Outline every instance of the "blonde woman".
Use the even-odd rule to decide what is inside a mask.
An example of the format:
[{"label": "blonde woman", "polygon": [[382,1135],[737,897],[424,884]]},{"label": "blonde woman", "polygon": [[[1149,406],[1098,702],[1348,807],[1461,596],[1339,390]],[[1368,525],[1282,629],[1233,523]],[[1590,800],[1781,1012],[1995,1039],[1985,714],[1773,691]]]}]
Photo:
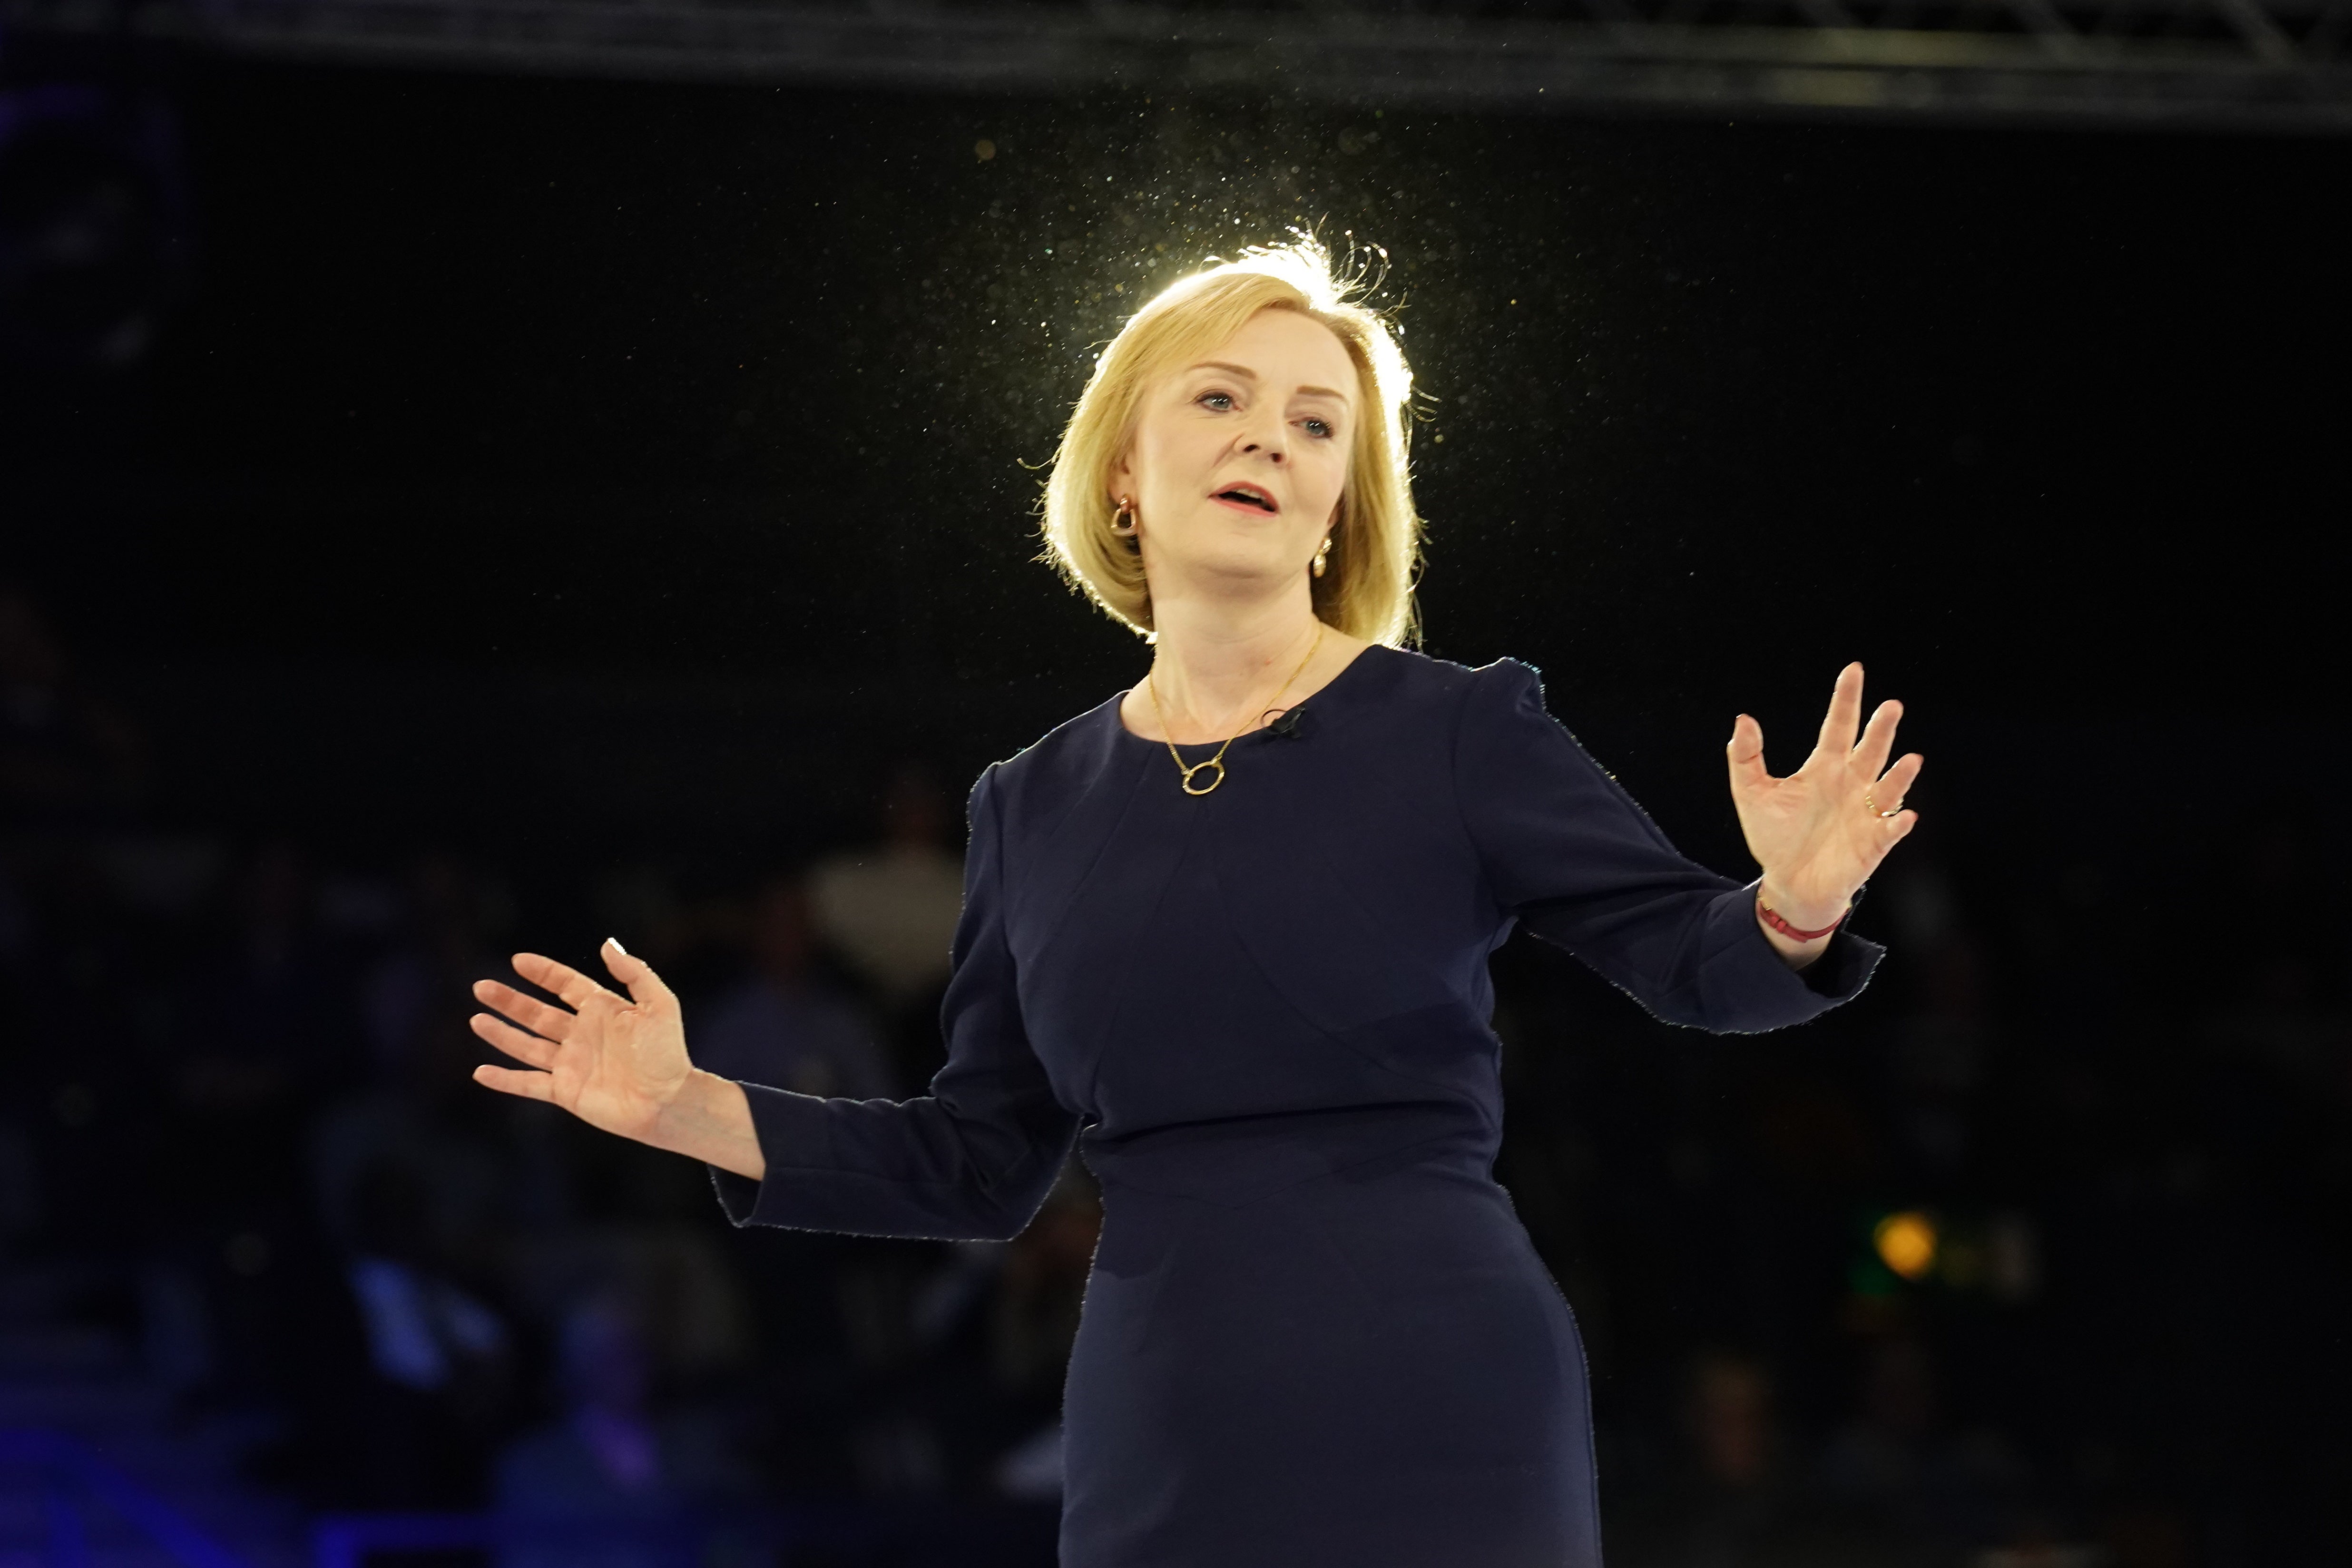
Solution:
[{"label": "blonde woman", "polygon": [[1860,990],[1879,952],[1841,927],[1853,895],[1915,821],[1902,803],[1921,759],[1888,763],[1899,710],[1887,702],[1861,727],[1861,668],[1839,676],[1816,749],[1793,775],[1768,774],[1757,722],[1741,715],[1727,747],[1731,792],[1761,878],[1745,886],[1688,862],[1545,709],[1535,671],[1508,659],[1475,670],[1408,652],[1417,531],[1405,458],[1407,366],[1383,322],[1336,286],[1322,251],[1306,244],[1250,254],[1176,283],[1138,312],[1102,357],[1067,428],[1046,493],[1045,538],[1069,580],[1152,644],[1147,678],[983,773],[971,795],[966,893],[942,1017],[950,1058],[924,1096],[901,1102],[820,1099],[718,1079],[690,1067],[677,1004],[648,966],[609,943],[603,959],[625,995],[542,956],[515,962],[559,1006],[484,981],[478,1032],[525,1066],[478,1069],[486,1086],[559,1104],[598,1127],[708,1162],[735,1222],[891,1236],[1006,1238],[1031,1220],[1074,1143],[1104,1188],[1105,1222],[1066,1386],[1064,1568],[1584,1568],[1601,1562],[1584,1366],[1575,1322],[1491,1173],[1502,1115],[1486,958],[1517,922],[1566,947],[1662,1018],[1721,1033],[1798,1024]]}]

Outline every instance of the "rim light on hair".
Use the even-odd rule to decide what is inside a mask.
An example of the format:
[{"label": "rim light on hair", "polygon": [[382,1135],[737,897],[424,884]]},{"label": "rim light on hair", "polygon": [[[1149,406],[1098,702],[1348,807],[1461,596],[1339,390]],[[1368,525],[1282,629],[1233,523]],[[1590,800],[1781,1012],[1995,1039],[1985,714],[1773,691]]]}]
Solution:
[{"label": "rim light on hair", "polygon": [[1045,558],[1109,616],[1148,637],[1154,629],[1141,559],[1115,529],[1119,500],[1109,492],[1109,476],[1131,443],[1145,395],[1160,376],[1224,343],[1262,309],[1297,310],[1336,334],[1358,372],[1360,413],[1325,572],[1309,584],[1318,618],[1342,632],[1390,646],[1405,646],[1418,635],[1412,593],[1423,529],[1411,498],[1406,416],[1412,378],[1387,321],[1354,299],[1355,286],[1334,277],[1328,252],[1310,236],[1288,245],[1261,247],[1173,283],[1137,311],[1100,357],[1058,447],[1044,497]]}]

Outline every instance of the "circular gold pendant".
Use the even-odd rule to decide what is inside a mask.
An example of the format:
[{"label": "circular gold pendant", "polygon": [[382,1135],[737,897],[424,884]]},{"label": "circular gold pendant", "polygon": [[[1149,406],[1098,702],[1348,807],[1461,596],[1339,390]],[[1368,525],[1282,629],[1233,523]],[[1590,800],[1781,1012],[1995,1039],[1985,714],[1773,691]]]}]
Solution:
[{"label": "circular gold pendant", "polygon": [[[1181,776],[1181,787],[1188,795],[1201,796],[1211,793],[1224,781],[1225,768],[1221,758],[1212,758],[1202,763],[1184,768]],[[1195,788],[1194,776],[1213,769],[1215,774],[1204,785]]]}]

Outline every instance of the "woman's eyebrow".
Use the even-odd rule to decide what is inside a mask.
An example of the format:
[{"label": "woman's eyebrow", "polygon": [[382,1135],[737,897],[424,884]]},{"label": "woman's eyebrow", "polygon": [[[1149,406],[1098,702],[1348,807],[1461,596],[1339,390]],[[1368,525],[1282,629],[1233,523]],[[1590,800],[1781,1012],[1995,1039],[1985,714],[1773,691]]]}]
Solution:
[{"label": "woman's eyebrow", "polygon": [[[1258,379],[1256,373],[1247,367],[1223,362],[1203,362],[1188,367],[1185,374],[1202,370],[1217,371],[1254,382]],[[1348,400],[1345,394],[1329,388],[1303,384],[1297,389],[1299,394],[1326,397],[1346,404]]]}]

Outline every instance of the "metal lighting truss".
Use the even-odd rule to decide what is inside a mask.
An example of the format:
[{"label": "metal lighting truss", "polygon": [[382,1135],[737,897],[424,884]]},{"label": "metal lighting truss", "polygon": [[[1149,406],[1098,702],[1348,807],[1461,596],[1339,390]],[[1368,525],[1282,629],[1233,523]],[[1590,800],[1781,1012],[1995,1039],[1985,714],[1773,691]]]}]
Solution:
[{"label": "metal lighting truss", "polygon": [[800,82],[935,90],[1058,94],[1121,85],[1147,91],[1219,89],[1341,102],[1489,112],[1616,106],[1680,112],[1864,116],[1948,121],[2352,130],[2352,0],[0,0],[0,24],[24,33],[172,37],[239,54],[605,77]]}]

